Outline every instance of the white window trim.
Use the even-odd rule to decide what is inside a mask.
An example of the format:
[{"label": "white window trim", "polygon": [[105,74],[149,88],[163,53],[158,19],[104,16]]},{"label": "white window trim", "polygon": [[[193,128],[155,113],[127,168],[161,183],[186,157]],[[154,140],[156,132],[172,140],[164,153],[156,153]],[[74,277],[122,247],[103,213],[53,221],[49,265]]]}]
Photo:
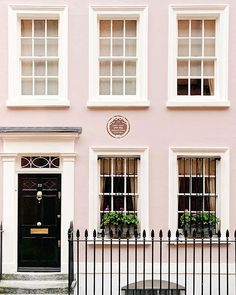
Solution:
[{"label": "white window trim", "polygon": [[[8,64],[9,75],[8,82],[8,99],[6,103],[7,107],[43,107],[48,106],[63,107],[67,107],[71,104],[68,99],[67,86],[68,82],[67,71],[68,39],[68,11],[67,6],[43,6],[21,5],[8,5],[8,36],[9,48],[8,55],[9,53]],[[59,72],[59,95],[55,96],[39,96],[21,95],[20,92],[20,66],[18,58],[19,42],[19,18],[24,17],[38,17],[59,17],[60,20],[59,25],[59,51],[58,55],[60,59]]]},{"label": "white window trim", "polygon": [[222,234],[225,234],[226,230],[229,229],[229,212],[230,190],[230,153],[228,148],[224,147],[217,148],[217,147],[210,148],[192,147],[170,147],[169,152],[169,229],[172,231],[176,231],[177,227],[178,213],[178,202],[177,198],[178,192],[178,165],[177,160],[178,156],[189,157],[220,157],[220,165],[219,169],[220,177],[218,183],[219,190],[218,206],[218,210],[217,214],[221,219],[220,227]]},{"label": "white window trim", "polygon": [[140,222],[140,229],[142,232],[145,228],[147,235],[149,232],[149,187],[148,183],[149,175],[149,149],[144,147],[132,148],[109,148],[91,147],[89,150],[89,232],[91,235],[94,229],[98,230],[99,218],[99,197],[98,199],[99,191],[99,171],[98,156],[140,156],[139,177],[139,185],[138,192],[139,197],[138,204],[138,215]]},{"label": "white window trim", "polygon": [[[166,106],[169,107],[229,107],[230,103],[228,97],[228,44],[229,34],[228,30],[229,22],[229,9],[228,5],[169,5],[169,19],[168,60],[168,100]],[[214,17],[218,18],[217,34],[218,38],[216,45],[216,49],[218,52],[218,57],[216,73],[216,95],[211,97],[193,96],[177,96],[176,82],[177,74],[177,66],[176,62],[177,54],[177,20],[179,16],[184,17]]]},{"label": "white window trim", "polygon": [[[88,107],[117,107],[121,106],[126,107],[149,107],[149,102],[147,96],[147,49],[148,27],[148,7],[139,5],[129,6],[131,5],[123,6],[118,6],[109,5],[105,6],[90,6],[89,15],[89,99],[87,103]],[[101,96],[98,94],[99,90],[98,85],[99,70],[98,59],[98,19],[103,17],[115,18],[120,17],[133,17],[139,19],[137,47],[138,62],[137,69],[137,79],[136,83],[137,87],[137,95],[132,97],[119,95],[115,96]]]}]

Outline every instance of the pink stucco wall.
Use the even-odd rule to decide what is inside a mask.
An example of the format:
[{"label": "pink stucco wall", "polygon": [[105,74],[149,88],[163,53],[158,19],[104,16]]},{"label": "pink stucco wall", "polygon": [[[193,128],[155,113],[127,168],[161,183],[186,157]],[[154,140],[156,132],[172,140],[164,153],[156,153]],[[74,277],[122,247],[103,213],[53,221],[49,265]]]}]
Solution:
[{"label": "pink stucco wall", "polygon": [[[145,146],[150,148],[150,228],[166,228],[168,223],[168,146],[219,147],[230,147],[230,224],[232,229],[236,228],[235,210],[236,206],[236,183],[234,179],[236,175],[236,104],[234,94],[234,89],[236,73],[236,62],[235,58],[236,46],[236,19],[232,16],[236,10],[236,1],[214,0],[191,0],[171,1],[151,0],[147,1],[135,0],[98,0],[94,1],[80,0],[33,0],[0,0],[0,126],[79,126],[84,128],[79,140],[77,152],[78,156],[76,164],[76,202],[75,206],[76,222],[84,228],[88,225],[88,173],[89,146],[122,146],[126,147]],[[168,75],[167,71],[168,59],[168,4],[204,4],[222,3],[230,5],[229,46],[229,97],[232,107],[223,109],[167,109],[165,105],[167,100],[168,84]],[[8,97],[8,43],[7,16],[8,4],[63,5],[68,5],[69,13],[69,59],[68,70],[69,76],[69,99],[71,103],[70,108],[34,108],[16,108],[7,108],[5,103]],[[147,4],[149,8],[148,57],[148,97],[151,104],[150,108],[132,109],[117,108],[97,109],[90,109],[86,107],[88,96],[88,31],[88,9],[90,4]],[[131,132],[123,139],[114,139],[106,132],[106,124],[109,118],[117,114],[124,115],[131,123]]]}]

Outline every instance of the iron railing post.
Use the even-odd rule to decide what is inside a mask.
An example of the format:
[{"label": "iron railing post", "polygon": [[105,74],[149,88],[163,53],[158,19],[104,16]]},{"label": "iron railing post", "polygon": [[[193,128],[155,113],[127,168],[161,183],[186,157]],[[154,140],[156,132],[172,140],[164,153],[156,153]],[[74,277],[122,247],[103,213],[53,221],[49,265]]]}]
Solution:
[{"label": "iron railing post", "polygon": [[68,230],[68,294],[71,294],[72,288],[72,284],[74,280],[74,259],[73,242],[73,223],[71,220],[70,225],[70,226]]}]

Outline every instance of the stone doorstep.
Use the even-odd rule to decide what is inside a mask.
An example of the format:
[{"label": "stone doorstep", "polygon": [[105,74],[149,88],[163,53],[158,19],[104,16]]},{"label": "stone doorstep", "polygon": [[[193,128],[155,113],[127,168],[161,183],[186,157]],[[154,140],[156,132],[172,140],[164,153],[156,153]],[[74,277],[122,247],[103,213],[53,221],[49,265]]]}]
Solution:
[{"label": "stone doorstep", "polygon": [[55,294],[59,295],[68,294],[68,283],[66,274],[50,273],[17,273],[13,274],[3,274],[3,280],[0,281],[0,294],[40,294],[51,295]]},{"label": "stone doorstep", "polygon": [[49,273],[31,272],[32,273],[26,272],[22,272],[18,273],[14,273],[4,274],[2,276],[2,280],[30,280],[28,281],[35,280],[50,280],[67,280],[68,276],[69,275],[56,272],[58,273]]}]

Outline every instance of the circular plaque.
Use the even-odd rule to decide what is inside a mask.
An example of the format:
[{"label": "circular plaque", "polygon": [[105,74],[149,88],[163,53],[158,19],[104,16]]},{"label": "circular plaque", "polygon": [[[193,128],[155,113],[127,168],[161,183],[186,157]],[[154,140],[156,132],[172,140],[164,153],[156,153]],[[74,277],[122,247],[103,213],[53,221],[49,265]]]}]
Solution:
[{"label": "circular plaque", "polygon": [[107,124],[107,130],[110,135],[115,138],[121,138],[125,136],[129,133],[130,129],[130,124],[128,120],[124,117],[119,115],[113,116],[115,117],[110,118]]}]

